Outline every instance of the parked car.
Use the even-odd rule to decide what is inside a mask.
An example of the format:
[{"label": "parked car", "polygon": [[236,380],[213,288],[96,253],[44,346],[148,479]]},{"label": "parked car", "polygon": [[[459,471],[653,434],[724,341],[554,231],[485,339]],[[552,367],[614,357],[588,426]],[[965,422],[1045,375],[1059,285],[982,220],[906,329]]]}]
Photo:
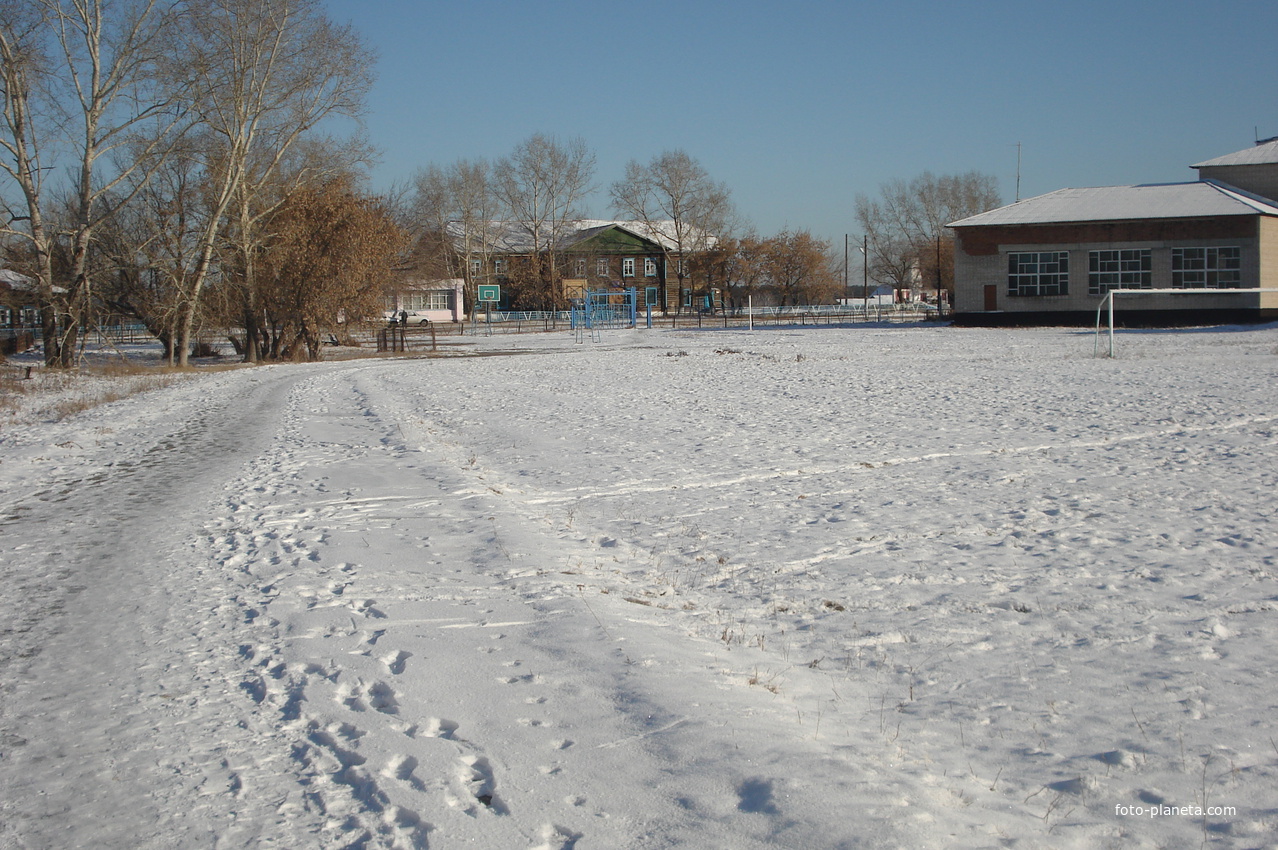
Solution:
[{"label": "parked car", "polygon": [[428,323],[429,319],[426,315],[415,312],[403,311],[398,312],[394,311],[386,311],[383,315],[388,324],[420,325]]}]

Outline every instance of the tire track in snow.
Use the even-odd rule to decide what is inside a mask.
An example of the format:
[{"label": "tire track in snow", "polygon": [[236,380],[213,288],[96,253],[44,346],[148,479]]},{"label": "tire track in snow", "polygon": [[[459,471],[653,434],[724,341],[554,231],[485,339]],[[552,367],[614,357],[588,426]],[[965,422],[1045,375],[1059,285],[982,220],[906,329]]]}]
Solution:
[{"label": "tire track in snow", "polygon": [[[662,704],[669,691],[651,691],[647,663],[631,663],[618,629],[661,629],[609,613],[596,617],[572,577],[559,575],[574,551],[593,551],[595,541],[573,542],[512,494],[490,485],[445,434],[416,446],[409,413],[394,390],[398,363],[359,369],[298,392],[283,439],[245,476],[259,487],[231,506],[216,533],[218,558],[242,574],[240,603],[266,631],[250,653],[258,674],[251,687],[297,742],[292,771],[305,789],[304,808],[322,819],[323,840],[374,848],[464,845],[565,848],[587,841],[613,847],[676,828],[681,835],[732,836],[734,847],[759,847],[750,820],[709,820],[690,800],[713,792],[676,776],[688,750],[714,735],[717,753],[735,749],[722,722],[685,704],[680,682],[676,708]],[[722,756],[725,772],[753,770],[745,753]],[[623,800],[609,790],[618,769],[629,775]]]},{"label": "tire track in snow", "polygon": [[[532,625],[522,602],[496,579],[461,569],[420,572],[367,562],[409,523],[437,521],[442,500],[417,493],[423,482],[400,472],[405,461],[395,425],[380,419],[359,384],[365,378],[345,376],[308,387],[291,406],[286,433],[246,476],[261,491],[228,505],[228,517],[216,531],[218,558],[242,574],[240,606],[270,630],[270,638],[246,650],[258,671],[247,685],[264,706],[276,709],[298,741],[293,750],[294,768],[305,788],[304,806],[324,820],[321,831],[328,841],[389,848],[428,847],[434,835],[457,844],[469,834],[493,846],[568,846],[578,833],[552,825],[529,831],[510,815],[500,776],[511,768],[492,756],[476,731],[423,702],[413,675],[417,650],[405,649],[404,633],[431,630],[442,636],[474,628],[486,633],[483,638],[448,641],[472,654],[475,640],[491,651],[509,630]],[[372,497],[347,489],[339,499],[325,494],[324,469],[336,465],[359,471],[342,480],[367,480]],[[499,653],[486,666],[495,667],[489,688],[497,690],[540,682],[540,676],[494,672],[519,668],[521,661],[501,662]],[[530,717],[522,735],[550,735],[549,725]],[[465,521],[483,528],[488,521],[469,507]],[[421,611],[424,605],[443,616],[404,616],[404,610]],[[404,585],[385,584],[395,571],[404,574]],[[488,555],[482,548],[470,555],[479,566]],[[528,705],[545,704],[538,695]]]},{"label": "tire track in snow", "polygon": [[[169,418],[130,438],[122,457],[100,458],[96,473],[53,483],[47,491],[13,505],[3,544],[4,572],[19,571],[26,577],[11,609],[30,611],[20,632],[3,637],[3,756],[0,760],[1,838],[32,846],[160,847],[199,846],[214,833],[225,847],[252,846],[262,839],[244,813],[281,802],[246,795],[255,775],[272,770],[269,742],[253,733],[252,706],[232,684],[240,667],[230,635],[251,631],[251,624],[225,621],[217,612],[223,584],[218,571],[202,560],[199,541],[209,500],[245,458],[255,455],[272,429],[296,372],[262,370],[253,374],[208,378],[189,392],[166,391],[132,399],[124,404],[170,403]],[[59,546],[43,553],[14,542],[14,533],[35,525]],[[275,820],[273,813],[257,821],[259,826]]]},{"label": "tire track in snow", "polygon": [[[699,479],[681,478],[677,484],[651,479],[637,479],[605,488],[565,488],[555,492],[537,491],[524,485],[524,501],[531,505],[550,505],[575,502],[579,500],[620,497],[685,490],[710,490],[760,482],[843,474],[856,474],[899,466],[942,461],[961,460],[1008,455],[1066,452],[1155,440],[1176,435],[1225,432],[1278,421],[1278,416],[1255,416],[1207,425],[1177,425],[1130,434],[1107,435],[1099,438],[1077,438],[1063,441],[1022,446],[1007,446],[968,450],[939,452],[874,460],[863,459],[852,462],[806,464],[802,467],[766,470],[733,476],[709,476]],[[503,485],[503,490],[520,491],[510,485]]]}]

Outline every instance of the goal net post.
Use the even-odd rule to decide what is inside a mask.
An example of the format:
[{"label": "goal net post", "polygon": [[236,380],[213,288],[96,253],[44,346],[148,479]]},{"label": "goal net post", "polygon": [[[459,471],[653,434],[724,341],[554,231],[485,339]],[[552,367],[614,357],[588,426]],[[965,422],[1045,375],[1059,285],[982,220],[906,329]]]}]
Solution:
[{"label": "goal net post", "polygon": [[[1131,296],[1174,295],[1203,295],[1218,296],[1225,295],[1258,296],[1264,293],[1278,293],[1278,288],[1174,288],[1152,289],[1125,289],[1117,288],[1108,291],[1098,307],[1094,340],[1094,356],[1100,356],[1102,352],[1102,334],[1107,335],[1107,349],[1104,355],[1111,358],[1115,356],[1115,317],[1117,296],[1123,296],[1125,301]],[[1260,299],[1258,298],[1256,307],[1260,309]],[[1103,321],[1107,314],[1108,318],[1107,323]]]}]

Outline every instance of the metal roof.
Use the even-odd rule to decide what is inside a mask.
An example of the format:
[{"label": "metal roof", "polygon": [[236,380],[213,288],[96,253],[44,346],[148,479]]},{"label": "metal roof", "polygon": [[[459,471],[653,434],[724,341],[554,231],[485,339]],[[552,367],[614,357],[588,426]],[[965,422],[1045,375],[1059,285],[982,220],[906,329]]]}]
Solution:
[{"label": "metal roof", "polygon": [[948,227],[1069,223],[1147,219],[1192,218],[1244,215],[1278,215],[1278,205],[1261,197],[1209,180],[1190,183],[1156,184],[1063,189],[953,222]]},{"label": "metal roof", "polygon": [[1211,159],[1190,167],[1196,168],[1219,166],[1258,165],[1269,165],[1278,164],[1278,138],[1273,138],[1257,144],[1250,148]]},{"label": "metal roof", "polygon": [[[678,241],[675,235],[673,221],[656,221],[652,222],[605,220],[575,220],[560,223],[558,238],[553,240],[558,248],[562,249],[590,238],[611,227],[617,227],[639,237],[656,243],[666,250],[678,250]],[[527,224],[515,221],[487,221],[479,226],[485,231],[480,237],[486,239],[491,249],[500,252],[518,253],[529,252],[535,249],[533,234]],[[465,230],[462,222],[448,222],[447,229],[448,236],[458,243],[465,238]],[[712,236],[693,232],[700,247],[711,247],[718,241]],[[549,232],[541,236],[543,250],[551,240]]]},{"label": "metal roof", "polygon": [[30,278],[8,269],[0,269],[0,284],[13,290],[18,291],[31,291],[35,289],[35,281]]}]

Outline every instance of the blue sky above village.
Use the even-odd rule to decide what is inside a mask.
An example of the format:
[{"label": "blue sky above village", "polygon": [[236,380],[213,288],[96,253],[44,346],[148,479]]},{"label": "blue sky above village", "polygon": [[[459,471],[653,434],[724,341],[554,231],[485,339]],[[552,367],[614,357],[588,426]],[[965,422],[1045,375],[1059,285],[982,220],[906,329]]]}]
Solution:
[{"label": "blue sky above village", "polygon": [[876,194],[882,182],[921,174],[979,170],[997,176],[1005,202],[1016,196],[1017,142],[1021,143],[1021,198],[1065,187],[1192,180],[1190,165],[1278,134],[1278,66],[1271,60],[1278,8],[1271,0],[1220,2],[917,2],[765,2],[761,0],[621,3],[373,0],[324,0],[334,21],[351,24],[377,56],[378,81],[369,102],[367,133],[381,152],[373,186],[383,190],[429,164],[503,156],[534,132],[584,139],[597,156],[599,190],[587,212],[610,216],[605,189],[633,158],[645,162],[664,150],[682,148],[730,186],[741,212],[766,236],[789,226],[835,241],[858,232],[853,213],[856,194]]}]

